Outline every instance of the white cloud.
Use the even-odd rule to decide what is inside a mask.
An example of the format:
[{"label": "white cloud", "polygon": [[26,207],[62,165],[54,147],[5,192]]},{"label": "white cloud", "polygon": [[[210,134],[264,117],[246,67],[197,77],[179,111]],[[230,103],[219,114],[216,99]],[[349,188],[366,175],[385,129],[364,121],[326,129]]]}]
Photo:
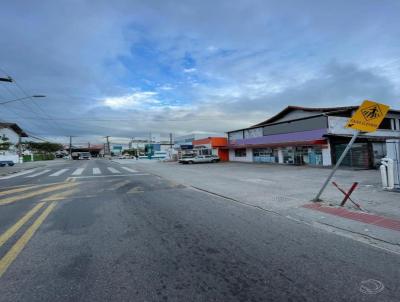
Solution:
[{"label": "white cloud", "polygon": [[172,85],[168,84],[166,84],[159,87],[160,90],[169,91],[174,89]]},{"label": "white cloud", "polygon": [[113,109],[136,109],[141,108],[144,106],[152,106],[160,104],[160,101],[156,98],[157,94],[156,92],[146,91],[144,92],[138,91],[129,94],[121,96],[111,97],[106,98],[102,101],[103,105],[107,106]]},{"label": "white cloud", "polygon": [[186,68],[182,71],[184,71],[184,73],[193,73],[197,71],[197,69],[195,68]]}]

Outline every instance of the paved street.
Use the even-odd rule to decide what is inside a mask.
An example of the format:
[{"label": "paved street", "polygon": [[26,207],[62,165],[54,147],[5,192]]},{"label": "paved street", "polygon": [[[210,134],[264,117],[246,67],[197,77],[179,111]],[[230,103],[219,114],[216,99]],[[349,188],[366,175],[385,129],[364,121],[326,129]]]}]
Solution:
[{"label": "paved street", "polygon": [[[205,193],[183,185],[179,182],[151,174],[144,165],[120,164],[105,160],[66,161],[4,177],[0,181],[0,257],[0,301],[400,301],[400,256],[380,249],[303,224],[259,209]],[[370,279],[379,281],[385,288],[374,294],[363,293],[377,285]]]}]

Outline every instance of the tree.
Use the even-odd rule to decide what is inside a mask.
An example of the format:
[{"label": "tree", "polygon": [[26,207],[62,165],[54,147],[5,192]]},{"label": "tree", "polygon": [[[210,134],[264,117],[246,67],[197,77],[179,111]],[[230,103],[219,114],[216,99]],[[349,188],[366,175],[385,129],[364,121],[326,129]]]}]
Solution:
[{"label": "tree", "polygon": [[34,142],[30,141],[30,142],[23,143],[27,146],[27,149],[41,153],[52,153],[63,149],[63,147],[61,144],[46,142]]},{"label": "tree", "polygon": [[3,135],[0,139],[0,150],[9,150],[10,146],[12,145],[10,141],[9,143],[9,138],[7,137],[3,134]]},{"label": "tree", "polygon": [[126,149],[122,151],[122,152],[123,155],[127,154],[131,156],[136,156],[138,152],[136,149]]}]

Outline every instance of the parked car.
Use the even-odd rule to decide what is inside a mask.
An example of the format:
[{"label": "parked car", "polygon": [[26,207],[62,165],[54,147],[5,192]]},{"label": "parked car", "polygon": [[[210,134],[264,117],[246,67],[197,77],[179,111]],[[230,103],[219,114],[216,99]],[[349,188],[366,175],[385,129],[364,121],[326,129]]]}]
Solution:
[{"label": "parked car", "polygon": [[185,164],[204,163],[215,163],[221,160],[220,159],[218,156],[212,155],[200,155],[192,157],[184,158],[183,158],[179,160],[179,163]]},{"label": "parked car", "polygon": [[12,161],[0,161],[0,167],[3,167],[7,165],[9,166],[13,166],[14,164],[14,162]]}]

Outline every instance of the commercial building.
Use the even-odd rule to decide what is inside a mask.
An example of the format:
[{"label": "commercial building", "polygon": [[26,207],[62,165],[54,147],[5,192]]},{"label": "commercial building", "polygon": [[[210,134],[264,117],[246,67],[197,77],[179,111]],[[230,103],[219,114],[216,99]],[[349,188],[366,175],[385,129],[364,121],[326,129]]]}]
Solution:
[{"label": "commercial building", "polygon": [[194,152],[199,155],[217,155],[223,161],[227,161],[229,158],[228,150],[226,149],[227,143],[227,139],[224,137],[208,137],[206,138],[200,139],[192,141],[193,147]]},{"label": "commercial building", "polygon": [[[262,162],[299,165],[330,166],[336,162],[352,136],[353,130],[345,128],[347,120],[356,111],[357,106],[323,108],[313,108],[289,106],[276,115],[256,125],[243,129],[228,132],[229,161],[256,162]],[[341,165],[357,168],[370,168],[375,167],[386,153],[385,139],[400,138],[400,110],[390,110],[377,131],[370,133],[364,133],[360,135]]]}]

